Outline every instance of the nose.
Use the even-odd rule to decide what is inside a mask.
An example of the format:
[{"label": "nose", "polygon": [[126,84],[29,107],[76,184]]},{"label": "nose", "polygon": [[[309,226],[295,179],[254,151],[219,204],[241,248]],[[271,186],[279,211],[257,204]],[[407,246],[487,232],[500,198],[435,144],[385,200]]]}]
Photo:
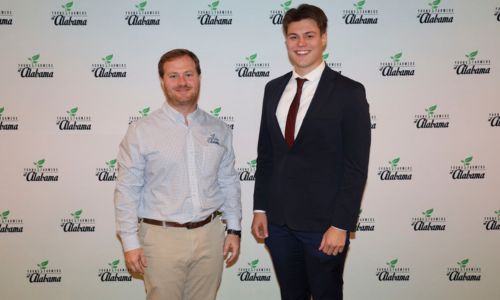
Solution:
[{"label": "nose", "polygon": [[184,85],[185,85],[187,81],[185,77],[183,76],[185,75],[180,75],[178,81],[179,84]]},{"label": "nose", "polygon": [[305,38],[301,37],[299,37],[298,40],[298,46],[305,46],[306,44],[306,42]]}]

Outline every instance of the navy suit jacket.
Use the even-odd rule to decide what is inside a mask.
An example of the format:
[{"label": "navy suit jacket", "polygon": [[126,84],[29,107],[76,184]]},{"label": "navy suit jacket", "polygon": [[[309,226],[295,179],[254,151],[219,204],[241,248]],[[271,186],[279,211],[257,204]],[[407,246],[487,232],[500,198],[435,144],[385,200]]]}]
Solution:
[{"label": "navy suit jacket", "polygon": [[369,109],[363,85],[344,76],[326,67],[322,74],[317,88],[292,147],[288,148],[276,117],[277,106],[283,92],[292,75],[292,71],[269,82],[265,88],[259,138],[256,177],[254,195],[254,210],[265,210],[269,222],[278,225],[286,225],[295,230],[323,232],[331,226],[351,231],[355,231],[362,196],[367,177],[371,132]]}]

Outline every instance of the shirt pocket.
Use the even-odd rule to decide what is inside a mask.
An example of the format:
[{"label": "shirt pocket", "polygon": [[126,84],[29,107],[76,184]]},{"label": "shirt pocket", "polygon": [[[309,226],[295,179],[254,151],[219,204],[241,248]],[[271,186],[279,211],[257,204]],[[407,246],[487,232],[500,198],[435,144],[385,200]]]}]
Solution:
[{"label": "shirt pocket", "polygon": [[224,148],[217,144],[210,144],[203,146],[202,152],[203,156],[201,173],[205,176],[213,176],[213,179],[217,180],[217,175],[224,153]]}]

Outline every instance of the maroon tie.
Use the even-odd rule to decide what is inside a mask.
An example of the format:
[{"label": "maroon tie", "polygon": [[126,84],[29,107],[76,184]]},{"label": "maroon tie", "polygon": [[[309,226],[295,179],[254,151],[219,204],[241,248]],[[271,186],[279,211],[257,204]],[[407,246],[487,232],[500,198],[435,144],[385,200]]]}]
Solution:
[{"label": "maroon tie", "polygon": [[294,142],[295,126],[298,109],[299,107],[303,84],[308,79],[296,78],[297,84],[297,90],[290,107],[288,113],[286,122],[285,133],[285,140],[289,148],[291,148]]}]

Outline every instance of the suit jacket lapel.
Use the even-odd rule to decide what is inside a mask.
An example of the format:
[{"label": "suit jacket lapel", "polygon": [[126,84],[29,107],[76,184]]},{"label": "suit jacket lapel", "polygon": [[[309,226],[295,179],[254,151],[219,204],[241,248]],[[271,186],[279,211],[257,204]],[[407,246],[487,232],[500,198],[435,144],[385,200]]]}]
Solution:
[{"label": "suit jacket lapel", "polygon": [[285,146],[286,144],[284,137],[279,125],[276,115],[276,111],[280,100],[286,86],[292,76],[292,72],[288,72],[290,73],[285,74],[277,85],[276,89],[274,90],[270,100],[270,108],[269,112],[272,113],[271,119],[272,123],[271,125],[274,135],[279,136]]},{"label": "suit jacket lapel", "polygon": [[335,77],[338,75],[333,71],[327,66],[326,66],[321,76],[316,90],[309,107],[304,117],[303,121],[296,138],[294,144],[300,143],[301,137],[307,129],[308,124],[310,119],[315,115],[317,110],[321,108],[322,104],[328,101],[333,101],[330,96],[333,91],[335,87]]}]

